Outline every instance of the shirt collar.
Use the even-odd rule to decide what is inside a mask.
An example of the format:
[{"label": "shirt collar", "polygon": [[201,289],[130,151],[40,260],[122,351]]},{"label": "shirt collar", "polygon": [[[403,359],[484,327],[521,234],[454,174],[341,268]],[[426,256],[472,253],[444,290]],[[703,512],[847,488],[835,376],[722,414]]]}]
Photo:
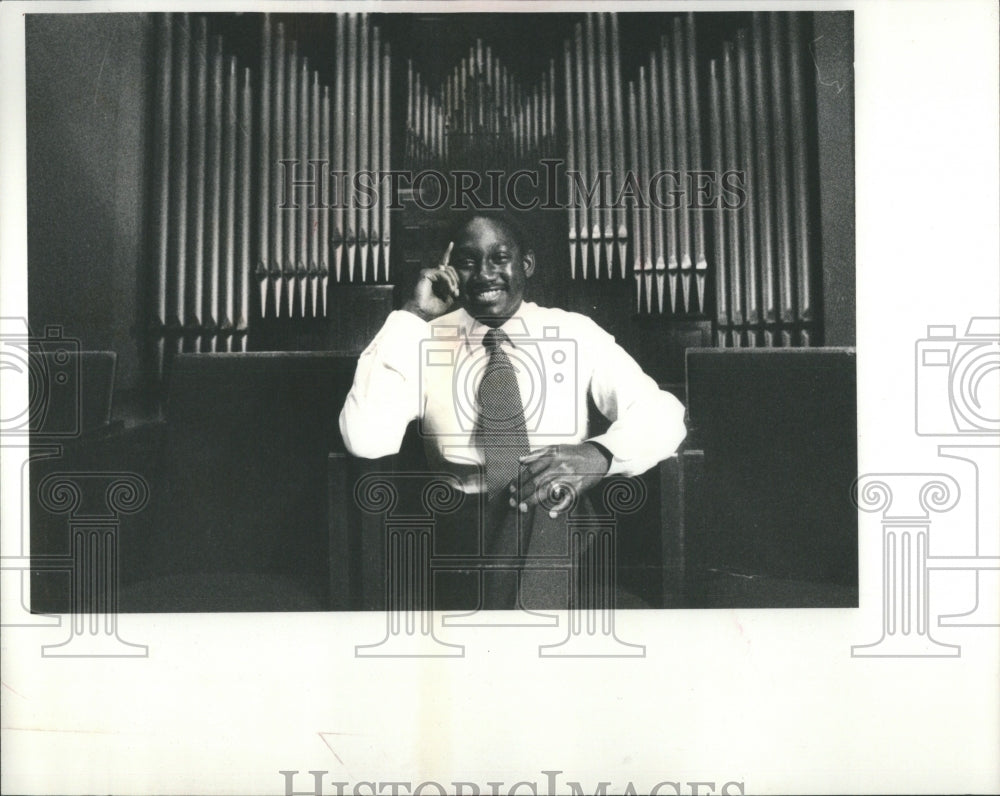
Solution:
[{"label": "shirt collar", "polygon": [[[531,317],[537,308],[536,304],[522,300],[521,304],[517,311],[499,327],[506,333],[513,346],[517,346],[519,339],[522,340],[530,336],[529,326]],[[462,324],[468,345],[481,345],[485,335],[491,327],[482,323],[462,308]]]}]

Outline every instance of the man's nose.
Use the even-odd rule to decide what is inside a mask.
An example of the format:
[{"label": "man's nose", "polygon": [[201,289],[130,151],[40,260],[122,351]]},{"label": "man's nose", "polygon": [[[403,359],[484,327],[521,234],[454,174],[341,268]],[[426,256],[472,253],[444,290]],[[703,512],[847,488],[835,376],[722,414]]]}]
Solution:
[{"label": "man's nose", "polygon": [[491,276],[497,269],[496,264],[492,262],[488,256],[483,256],[478,258],[477,257],[474,271],[477,276]]}]

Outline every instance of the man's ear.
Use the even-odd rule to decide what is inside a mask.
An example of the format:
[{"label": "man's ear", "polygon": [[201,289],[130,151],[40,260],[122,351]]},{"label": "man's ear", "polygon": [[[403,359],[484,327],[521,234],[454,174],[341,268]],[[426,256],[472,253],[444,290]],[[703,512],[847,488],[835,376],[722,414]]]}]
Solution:
[{"label": "man's ear", "polygon": [[529,250],[522,256],[522,263],[526,279],[527,278],[531,278],[535,270],[535,257],[533,251]]}]

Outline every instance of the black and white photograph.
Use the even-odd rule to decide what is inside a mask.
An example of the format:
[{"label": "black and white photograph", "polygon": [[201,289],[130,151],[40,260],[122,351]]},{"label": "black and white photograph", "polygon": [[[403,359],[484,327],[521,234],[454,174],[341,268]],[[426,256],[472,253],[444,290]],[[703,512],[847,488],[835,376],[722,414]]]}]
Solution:
[{"label": "black and white photograph", "polygon": [[572,793],[989,792],[999,786],[996,667],[1000,606],[999,412],[997,9],[977,1],[913,4],[867,3],[450,2],[98,4],[11,3],[3,15],[2,395],[4,715],[4,793]]},{"label": "black and white photograph", "polygon": [[[66,369],[62,395],[80,406],[42,405],[33,442],[67,431],[61,417],[80,419],[60,456],[38,458],[31,466],[32,555],[49,558],[67,552],[66,508],[58,499],[66,469],[134,473],[149,498],[92,551],[101,559],[114,545],[117,611],[530,610],[534,608],[845,607],[857,606],[856,436],[854,330],[852,15],[845,12],[613,13],[36,14],[26,18],[29,325],[57,331],[75,349],[62,367],[54,359],[58,340],[41,338],[44,376]],[[34,569],[32,610],[70,611],[68,571]],[[84,91],[102,73],[96,98]]]}]

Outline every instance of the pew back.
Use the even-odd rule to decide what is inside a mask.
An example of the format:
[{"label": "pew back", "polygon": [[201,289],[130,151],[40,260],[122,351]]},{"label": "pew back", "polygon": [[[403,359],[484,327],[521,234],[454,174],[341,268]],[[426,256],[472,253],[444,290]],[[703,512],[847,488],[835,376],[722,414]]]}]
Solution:
[{"label": "pew back", "polygon": [[696,605],[729,604],[753,606],[857,605],[857,511],[851,500],[851,487],[857,472],[856,367],[854,349],[719,350],[692,349],[687,352],[687,377],[691,438],[688,446],[704,450],[704,470],[698,502],[701,521],[685,540],[689,601]]}]

